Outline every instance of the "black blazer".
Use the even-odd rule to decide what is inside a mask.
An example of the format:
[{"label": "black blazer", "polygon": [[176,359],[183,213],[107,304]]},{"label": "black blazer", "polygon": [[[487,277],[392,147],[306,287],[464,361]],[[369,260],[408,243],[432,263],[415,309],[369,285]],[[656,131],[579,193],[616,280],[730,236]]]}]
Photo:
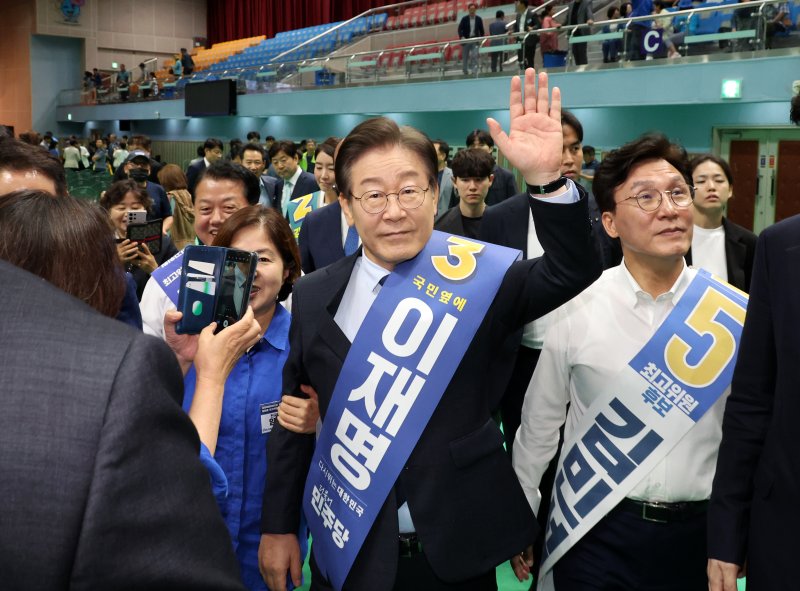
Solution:
[{"label": "black blazer", "polygon": [[797,433],[800,420],[800,401],[797,372],[800,348],[800,216],[795,216],[763,230],[758,239],[749,302],[730,394],[723,419],[721,443],[708,514],[709,557],[741,565],[747,562],[747,583],[757,589],[788,589],[794,586],[796,563],[797,533],[800,529],[800,511],[796,508],[800,494],[800,458]]},{"label": "black blazer", "polygon": [[481,37],[485,36],[484,28],[482,18],[475,14],[475,34],[470,36],[470,19],[469,15],[465,15],[461,20],[458,27],[458,32],[459,38],[466,38]]},{"label": "black blazer", "polygon": [[265,188],[270,207],[280,209],[280,200],[276,191],[278,179],[265,174],[260,177],[260,184]]},{"label": "black blazer", "polygon": [[447,210],[435,220],[434,229],[437,230],[461,236],[465,236],[460,207],[456,206]]},{"label": "black blazer", "polygon": [[0,316],[2,384],[0,403],[0,494],[5,501],[0,508],[0,570],[4,589],[144,589],[148,588],[244,590],[228,532],[211,492],[208,473],[198,461],[199,443],[196,429],[173,397],[182,398],[183,380],[174,356],[164,343],[102,315],[41,279],[0,260],[0,290],[5,312]]},{"label": "black blazer", "polygon": [[341,206],[338,201],[332,203],[311,212],[304,218],[298,238],[301,257],[301,264],[303,272],[307,274],[326,266],[340,259],[345,256],[342,240],[341,221]]},{"label": "black blazer", "polygon": [[[448,582],[459,581],[487,572],[534,541],[538,527],[503,447],[503,436],[489,413],[496,405],[491,393],[493,357],[498,354],[496,344],[523,324],[551,310],[580,292],[600,274],[600,266],[593,263],[585,200],[571,205],[535,203],[535,218],[542,223],[540,238],[548,254],[537,260],[514,263],[508,271],[493,302],[400,476],[410,511],[427,558],[436,575]],[[284,369],[284,393],[298,393],[300,384],[310,384],[318,394],[323,422],[350,343],[333,319],[358,258],[356,253],[299,280],[293,293],[293,319],[290,335],[290,353]],[[295,434],[275,426],[267,447],[269,465],[262,514],[262,531],[268,533],[297,532],[303,489],[315,443],[315,436]],[[393,490],[381,509],[347,579],[346,589],[357,590],[391,589],[396,573],[398,554],[397,500]]]},{"label": "black blazer", "polygon": [[197,162],[189,165],[186,173],[188,184],[188,189],[194,198],[194,191],[200,175],[206,168],[205,159],[203,158]]},{"label": "black blazer", "polygon": [[[314,192],[319,191],[319,187],[313,174],[303,171],[295,184],[290,198],[294,199]],[[284,179],[279,179],[276,184],[275,189],[276,196],[279,206],[282,198],[284,183]]]},{"label": "black blazer", "polygon": [[[725,248],[726,268],[728,276],[728,282],[741,290],[749,293],[756,248],[757,238],[755,234],[723,217],[722,223],[725,233]],[[687,265],[692,265],[692,253],[690,249],[686,256]]]},{"label": "black blazer", "polygon": [[489,206],[495,205],[519,193],[518,192],[516,181],[512,173],[506,169],[496,165],[493,172],[494,178],[486,197],[485,203]]}]

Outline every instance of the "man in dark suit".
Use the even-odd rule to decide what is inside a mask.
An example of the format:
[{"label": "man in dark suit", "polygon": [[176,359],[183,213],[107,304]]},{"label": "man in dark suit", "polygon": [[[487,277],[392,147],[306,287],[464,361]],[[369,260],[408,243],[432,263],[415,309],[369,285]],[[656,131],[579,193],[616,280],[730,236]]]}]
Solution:
[{"label": "man in dark suit", "polygon": [[277,207],[279,206],[283,215],[287,215],[288,201],[320,190],[313,174],[303,171],[299,164],[300,155],[296,144],[289,140],[283,140],[274,143],[269,149],[269,158],[279,178],[275,188]]},{"label": "man in dark suit", "polygon": [[223,158],[223,145],[222,141],[216,138],[207,138],[204,143],[203,147],[204,155],[203,159],[199,160],[188,167],[187,172],[188,190],[194,196],[195,187],[202,172],[213,163]]},{"label": "man in dark suit", "polygon": [[[494,180],[493,181],[486,199],[486,205],[489,206],[495,205],[517,194],[518,192],[516,182],[513,174],[508,170],[496,164],[493,173]],[[466,146],[469,147],[482,149],[493,155],[494,148],[494,141],[490,133],[484,130],[476,129],[469,134],[466,139]],[[451,202],[451,207],[457,203],[454,198],[455,203]]]},{"label": "man in dark suit", "polygon": [[267,160],[266,153],[262,147],[256,143],[248,143],[243,147],[242,154],[242,165],[255,175],[259,180],[260,193],[259,204],[275,208],[279,207],[279,203],[276,191],[278,180],[265,174]]},{"label": "man in dark suit", "polygon": [[520,69],[522,70],[528,67],[533,67],[536,47],[538,42],[538,35],[534,34],[526,34],[541,27],[541,22],[533,7],[529,7],[529,0],[517,0],[516,5],[517,14],[515,19],[514,28],[514,32],[518,33],[517,38],[521,45],[518,51],[518,61]]},{"label": "man in dark suit", "polygon": [[[485,36],[484,28],[482,18],[476,14],[477,8],[477,3],[470,3],[468,6],[468,14],[463,17],[460,22],[458,28],[459,39],[467,39],[481,37]],[[477,69],[478,46],[474,43],[464,43],[462,47],[463,65],[462,69],[465,76],[472,70],[473,74]]]},{"label": "man in dark suit", "polygon": [[687,264],[704,268],[743,291],[749,293],[757,239],[756,235],[724,217],[725,208],[728,201],[733,195],[733,177],[731,169],[726,161],[712,154],[703,154],[694,158],[690,164],[695,189],[694,210],[694,228],[692,246],[686,256]]},{"label": "man in dark suit", "polygon": [[[512,80],[511,133],[507,136],[494,119],[489,124],[502,150],[523,173],[529,186],[534,217],[542,222],[541,239],[548,253],[541,259],[513,264],[505,274],[497,294],[409,458],[394,488],[389,492],[349,572],[344,588],[355,590],[405,588],[431,589],[457,583],[459,589],[496,589],[494,567],[522,549],[536,535],[536,523],[503,450],[501,433],[489,415],[496,404],[491,387],[491,365],[509,330],[551,310],[593,281],[601,271],[592,259],[585,203],[572,182],[558,178],[561,142],[559,103],[549,104],[546,74],[539,75],[538,100],[522,106],[520,79]],[[317,392],[325,431],[325,416],[346,355],[383,281],[377,275],[388,275],[396,265],[415,257],[430,239],[437,198],[437,158],[432,144],[423,134],[380,117],[358,125],[339,146],[336,161],[336,176],[343,212],[356,226],[363,242],[363,250],[302,279],[295,285],[290,355],[284,370],[284,393],[298,395],[300,384],[310,384]],[[300,561],[296,535],[303,491],[315,442],[314,435],[295,434],[276,426],[268,443],[269,470],[263,503],[260,561],[269,588],[283,590],[288,569],[299,583]],[[318,568],[316,555],[311,561],[313,583],[318,590],[332,588]],[[369,213],[363,195],[382,191],[379,213]],[[525,81],[526,97],[535,94],[535,72],[528,70]],[[403,205],[397,191],[417,186],[418,192],[403,192]],[[410,193],[419,199],[410,203]]]},{"label": "man in dark suit", "polygon": [[46,282],[3,261],[0,265],[0,287],[5,312],[1,317],[3,394],[0,404],[0,493],[5,501],[0,512],[0,544],[4,549],[0,561],[4,589],[13,589],[242,589],[229,535],[211,493],[208,473],[198,461],[199,441],[194,426],[171,397],[182,392],[182,377],[172,352],[163,344],[100,314]]},{"label": "man in dark suit", "polygon": [[[333,263],[347,255],[352,254],[358,247],[359,243],[357,235],[348,242],[348,235],[353,232],[348,225],[340,204],[336,201],[309,213],[303,220],[298,239],[303,273],[307,274]],[[354,249],[349,252],[345,252],[345,248]]]},{"label": "man in dark suit", "polygon": [[475,148],[468,148],[457,153],[453,159],[452,166],[454,177],[454,184],[459,196],[458,205],[454,206],[438,217],[434,225],[434,229],[473,239],[478,239],[481,223],[486,210],[485,199],[493,179],[492,171],[495,165],[494,159],[486,151]]},{"label": "man in dark suit", "polygon": [[[796,453],[797,425],[800,410],[795,369],[800,355],[800,316],[797,305],[800,280],[797,271],[800,260],[800,216],[794,216],[764,230],[758,238],[748,307],[731,388],[723,419],[721,443],[708,513],[708,567],[709,591],[737,591],[736,579],[747,565],[748,588],[774,590],[791,588],[796,578],[796,536],[800,528],[800,514],[796,506],[799,493],[800,456]],[[791,101],[790,120],[800,126],[800,95]]]}]

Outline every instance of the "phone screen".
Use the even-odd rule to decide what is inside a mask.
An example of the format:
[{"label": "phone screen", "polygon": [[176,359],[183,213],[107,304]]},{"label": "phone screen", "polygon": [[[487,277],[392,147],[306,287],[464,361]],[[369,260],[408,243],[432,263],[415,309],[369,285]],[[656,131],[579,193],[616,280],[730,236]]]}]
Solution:
[{"label": "phone screen", "polygon": [[248,306],[250,293],[255,272],[256,258],[254,253],[228,249],[224,261],[215,314],[215,318],[218,331],[237,321],[243,316]]}]

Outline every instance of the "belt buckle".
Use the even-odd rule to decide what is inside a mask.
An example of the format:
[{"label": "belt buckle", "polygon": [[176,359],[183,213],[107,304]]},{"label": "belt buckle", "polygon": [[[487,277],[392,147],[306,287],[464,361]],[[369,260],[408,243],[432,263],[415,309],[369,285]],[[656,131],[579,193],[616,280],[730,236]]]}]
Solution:
[{"label": "belt buckle", "polygon": [[669,521],[664,519],[660,519],[655,517],[649,516],[648,511],[649,508],[657,510],[658,509],[667,509],[659,503],[650,503],[642,502],[642,509],[641,518],[646,521],[657,523],[669,523]]}]

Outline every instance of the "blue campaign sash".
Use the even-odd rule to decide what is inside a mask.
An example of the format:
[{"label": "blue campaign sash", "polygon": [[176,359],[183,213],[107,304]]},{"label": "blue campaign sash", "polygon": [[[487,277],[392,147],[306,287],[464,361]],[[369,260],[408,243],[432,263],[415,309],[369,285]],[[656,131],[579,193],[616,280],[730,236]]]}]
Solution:
[{"label": "blue campaign sash", "polygon": [[298,239],[301,225],[306,216],[312,211],[317,209],[323,193],[322,191],[318,191],[290,200],[287,206],[287,218],[293,233],[296,240]]},{"label": "blue campaign sash", "polygon": [[177,308],[178,304],[178,294],[179,290],[183,255],[183,250],[182,250],[166,261],[151,273],[151,277],[155,279],[161,288]]},{"label": "blue campaign sash", "polygon": [[366,536],[454,374],[494,298],[508,268],[521,252],[435,231],[420,255],[396,266],[368,312],[343,364],[319,437],[304,490],[303,505],[314,540],[313,547],[318,566],[336,589],[341,589]]},{"label": "blue campaign sash", "polygon": [[677,304],[652,337],[582,416],[569,441],[565,441],[557,469],[546,532],[540,576],[543,591],[553,589],[552,567],[563,555],[642,480],[729,389],[745,315],[747,295],[700,269]]}]

